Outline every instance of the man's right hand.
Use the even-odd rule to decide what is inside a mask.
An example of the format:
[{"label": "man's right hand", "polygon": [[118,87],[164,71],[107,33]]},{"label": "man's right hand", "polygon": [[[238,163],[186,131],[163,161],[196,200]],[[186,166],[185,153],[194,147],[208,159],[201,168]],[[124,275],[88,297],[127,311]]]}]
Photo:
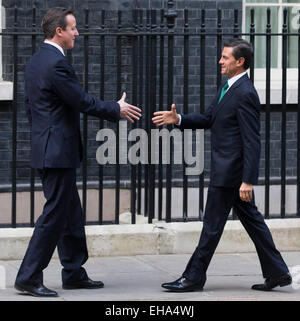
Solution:
[{"label": "man's right hand", "polygon": [[173,124],[177,124],[179,121],[179,117],[176,111],[176,107],[175,104],[172,104],[171,109],[171,111],[160,111],[156,112],[152,115],[156,116],[152,118],[153,123],[157,126],[161,126],[166,124],[168,125]]},{"label": "man's right hand", "polygon": [[135,106],[129,104],[125,102],[126,97],[126,93],[124,92],[121,99],[118,102],[118,103],[120,107],[120,116],[125,118],[131,122],[133,123],[135,118],[135,120],[139,120],[142,115],[141,114],[141,109]]}]

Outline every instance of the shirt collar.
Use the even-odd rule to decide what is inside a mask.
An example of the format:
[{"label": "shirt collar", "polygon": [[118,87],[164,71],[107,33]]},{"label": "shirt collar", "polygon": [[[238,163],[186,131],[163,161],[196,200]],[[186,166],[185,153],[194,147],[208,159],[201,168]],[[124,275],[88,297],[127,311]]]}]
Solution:
[{"label": "shirt collar", "polygon": [[49,44],[55,47],[59,50],[60,50],[60,51],[65,57],[65,54],[62,47],[56,43],[52,41],[45,39],[44,42],[45,43]]},{"label": "shirt collar", "polygon": [[229,88],[239,79],[247,73],[247,71],[246,71],[244,72],[243,72],[229,79],[228,78],[228,82]]}]

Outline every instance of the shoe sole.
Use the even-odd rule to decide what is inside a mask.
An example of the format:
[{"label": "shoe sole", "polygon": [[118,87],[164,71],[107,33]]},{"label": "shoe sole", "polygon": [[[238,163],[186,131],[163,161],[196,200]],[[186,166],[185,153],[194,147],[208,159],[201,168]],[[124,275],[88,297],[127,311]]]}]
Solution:
[{"label": "shoe sole", "polygon": [[255,288],[252,287],[253,290],[264,291],[270,291],[275,288],[279,286],[282,287],[290,285],[293,282],[290,280],[287,280],[283,281],[280,283],[274,286],[275,287],[267,288],[263,289]]},{"label": "shoe sole", "polygon": [[166,288],[163,288],[167,290],[170,292],[174,292],[179,293],[188,292],[203,291],[203,288],[201,288],[195,287],[197,288],[192,288],[184,290],[178,290]]},{"label": "shoe sole", "polygon": [[70,290],[83,289],[99,289],[104,287],[104,285],[100,286],[92,287],[84,287],[83,285],[83,287],[68,285],[63,285],[62,288],[66,290]]},{"label": "shoe sole", "polygon": [[34,297],[41,297],[45,298],[50,297],[58,297],[58,294],[52,295],[41,295],[35,294],[24,289],[20,287],[15,285],[14,288],[18,291],[22,292],[22,294],[30,295]]}]

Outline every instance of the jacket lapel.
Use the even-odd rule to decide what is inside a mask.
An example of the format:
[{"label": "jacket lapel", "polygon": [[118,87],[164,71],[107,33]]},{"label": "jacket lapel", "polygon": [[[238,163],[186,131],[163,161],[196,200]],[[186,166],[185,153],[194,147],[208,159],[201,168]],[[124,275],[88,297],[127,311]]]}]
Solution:
[{"label": "jacket lapel", "polygon": [[245,74],[245,75],[238,79],[227,91],[220,102],[219,104],[218,102],[218,98],[219,100],[220,93],[218,93],[216,103],[213,109],[212,118],[212,120],[214,120],[217,114],[224,105],[230,101],[231,97],[233,94],[235,89],[244,81],[248,79],[249,79],[247,74]]}]

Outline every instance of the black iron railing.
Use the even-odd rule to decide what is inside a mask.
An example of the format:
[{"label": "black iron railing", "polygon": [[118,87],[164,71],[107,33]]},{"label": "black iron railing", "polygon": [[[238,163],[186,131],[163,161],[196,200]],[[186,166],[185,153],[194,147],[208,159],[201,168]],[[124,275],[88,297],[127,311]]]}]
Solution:
[{"label": "black iron railing", "polygon": [[[286,217],[286,184],[293,184],[297,186],[295,217],[300,215],[300,170],[299,161],[296,165],[296,176],[286,177],[287,127],[287,113],[290,109],[297,112],[297,156],[299,160],[300,142],[300,87],[298,83],[298,103],[291,106],[287,105],[287,39],[298,42],[298,66],[300,61],[300,28],[298,33],[289,33],[287,27],[287,10],[284,10],[282,33],[272,32],[269,8],[267,12],[266,33],[256,33],[254,24],[255,10],[251,9],[251,24],[248,34],[241,31],[239,20],[239,10],[233,9],[232,28],[222,26],[222,10],[217,10],[215,28],[207,27],[206,10],[200,10],[197,19],[198,23],[195,27],[195,14],[193,28],[190,27],[190,16],[192,12],[187,9],[174,11],[173,1],[168,1],[168,8],[161,10],[144,10],[136,9],[131,12],[132,24],[124,26],[122,20],[124,12],[118,11],[116,15],[116,28],[107,28],[106,11],[102,10],[98,28],[91,28],[89,21],[89,9],[85,9],[85,22],[80,31],[80,36],[83,40],[83,51],[76,56],[82,58],[83,75],[82,82],[86,91],[90,91],[90,61],[93,55],[88,51],[91,47],[91,37],[95,48],[95,38],[98,44],[99,62],[98,96],[104,100],[109,96],[120,97],[124,89],[123,82],[124,73],[130,80],[127,84],[128,100],[133,104],[142,107],[144,116],[142,120],[132,125],[128,125],[129,129],[143,128],[149,133],[154,127],[151,121],[153,112],[162,108],[168,108],[178,99],[178,108],[181,113],[196,112],[203,112],[209,101],[206,79],[208,75],[215,76],[210,86],[216,89],[221,85],[222,79],[218,63],[224,39],[231,37],[248,37],[254,46],[256,37],[264,37],[266,42],[266,92],[266,101],[262,109],[265,114],[264,173],[259,182],[265,186],[264,207],[264,216],[270,218],[270,186],[276,182],[270,174],[270,141],[271,115],[273,111],[271,104],[271,37],[282,37],[282,101],[278,109],[281,115],[281,154],[280,177],[276,179],[281,188],[281,202],[280,217]],[[127,175],[125,179],[120,176],[123,165],[117,163],[114,167],[114,179],[115,199],[110,200],[115,203],[115,211],[112,223],[118,224],[120,212],[120,189],[125,185],[131,189],[130,201],[131,223],[135,224],[136,214],[144,213],[150,223],[155,218],[169,222],[173,221],[172,212],[172,188],[179,185],[182,189],[183,197],[180,220],[189,221],[188,195],[190,186],[198,188],[198,219],[202,221],[204,204],[204,188],[207,181],[204,174],[191,178],[185,175],[185,163],[181,168],[182,173],[174,172],[174,164],[162,165],[162,143],[159,147],[160,164],[143,164],[131,165],[125,169]],[[42,35],[37,27],[36,8],[32,8],[32,28],[20,30],[18,20],[19,9],[15,7],[14,26],[1,32],[2,38],[12,42],[13,85],[12,118],[11,181],[5,188],[11,192],[11,227],[22,225],[17,223],[17,193],[18,189],[17,164],[17,148],[18,118],[21,93],[19,87],[23,80],[23,73],[19,69],[19,56],[22,51],[19,44],[21,39],[31,39],[32,55],[36,50]],[[89,166],[88,149],[90,116],[82,115],[82,134],[84,153],[81,172],[82,204],[85,216],[87,205],[87,193],[89,185]],[[98,165],[97,184],[99,204],[97,225],[107,223],[103,219],[103,191],[105,187],[105,165]],[[35,208],[35,192],[38,186],[35,171],[31,169],[28,183],[30,194],[30,226],[34,226]],[[116,71],[116,80],[107,87],[106,74],[108,69],[112,64]],[[207,65],[209,41],[215,44],[214,66]],[[120,144],[119,123],[116,128],[116,159],[120,158],[119,150]],[[108,47],[115,52],[112,61],[108,61],[106,50]],[[250,78],[254,80],[255,68],[254,62],[250,69]],[[109,126],[105,121],[98,120],[99,129]],[[122,63],[126,57],[131,61],[130,68]],[[69,51],[67,55],[72,62],[73,52]],[[191,74],[193,63],[198,71]],[[151,153],[151,140],[147,152]],[[198,72],[199,78],[192,79]],[[176,24],[181,18],[182,24]],[[193,87],[193,96],[189,93]],[[164,199],[163,194],[164,187],[166,191]],[[123,52],[124,47],[130,51]],[[298,67],[298,80],[300,72]]]}]

